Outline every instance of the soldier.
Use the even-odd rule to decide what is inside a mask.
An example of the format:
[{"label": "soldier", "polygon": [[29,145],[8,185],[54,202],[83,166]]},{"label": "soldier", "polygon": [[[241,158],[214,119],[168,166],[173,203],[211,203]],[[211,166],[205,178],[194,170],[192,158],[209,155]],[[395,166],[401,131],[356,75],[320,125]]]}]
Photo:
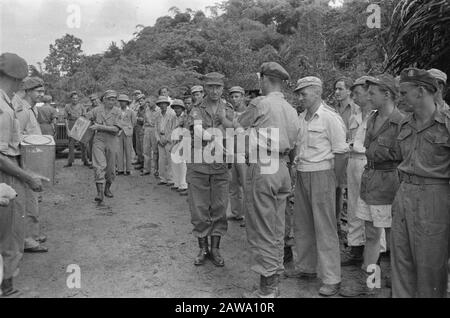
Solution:
[{"label": "soldier", "polygon": [[391,264],[392,268],[392,297],[397,298],[409,298],[414,297],[429,298],[446,297],[447,279],[447,265],[449,253],[450,209],[450,110],[438,110],[434,96],[439,87],[434,78],[424,70],[414,69],[407,69],[401,72],[401,94],[413,108],[413,113],[402,122],[400,132],[397,137],[401,161],[398,170],[400,174],[401,184],[393,203],[392,246]]},{"label": "soldier", "polygon": [[297,259],[298,269],[293,271],[285,271],[286,276],[306,279],[318,276],[323,281],[318,293],[323,296],[333,296],[339,291],[341,279],[340,256],[339,240],[337,231],[336,206],[336,187],[341,184],[345,167],[345,155],[348,149],[346,141],[346,128],[343,120],[332,108],[326,105],[322,99],[323,88],[321,79],[314,77],[306,77],[298,80],[295,92],[298,97],[299,103],[303,105],[306,111],[300,115],[300,130],[297,143],[297,156],[295,162],[297,166],[297,175],[295,189],[294,224],[294,235],[297,251],[298,261]]},{"label": "soldier", "polygon": [[183,97],[183,101],[186,108],[185,113],[187,115],[189,114],[193,106],[193,97],[191,95],[187,95]]},{"label": "soldier", "polygon": [[191,92],[193,100],[193,107],[199,106],[203,101],[204,97],[204,91],[202,86],[198,85],[191,87]]},{"label": "soldier", "polygon": [[[132,97],[132,101],[129,106],[131,110],[137,114],[140,105],[136,100],[138,96],[142,94],[143,93],[139,90],[135,90],[131,95]],[[133,130],[133,148],[136,153],[137,146],[136,143],[136,125]],[[133,165],[137,164],[139,160],[137,157],[137,152],[136,154],[136,160],[132,163]]]},{"label": "soldier", "polygon": [[[228,167],[226,163],[214,160],[213,163],[207,163],[203,160],[199,162],[192,161],[187,166],[188,198],[191,215],[191,222],[194,226],[193,233],[198,240],[200,249],[194,263],[197,267],[203,265],[209,256],[215,266],[223,267],[225,263],[219,251],[221,238],[227,231],[227,222],[226,213],[228,198]],[[211,128],[224,130],[217,114],[223,113],[225,117],[225,103],[221,100],[224,84],[224,75],[214,72],[204,75],[204,81],[207,97],[193,108],[189,116],[188,125],[194,140],[192,144],[192,153],[202,151],[210,142],[214,142],[214,135],[205,130]],[[196,87],[193,94],[195,103],[201,100],[202,93]],[[202,148],[198,149],[194,138],[202,140]],[[208,237],[211,237],[211,250],[209,250]]]},{"label": "soldier", "polygon": [[[230,193],[229,197],[231,208],[231,219],[241,222],[240,226],[245,227],[245,208],[244,189],[246,177],[245,176],[245,171],[246,165],[245,163],[238,163],[237,157],[229,172],[230,174],[230,185],[229,183]],[[234,109],[232,115],[231,120],[233,120],[242,114],[246,110],[245,97],[245,92],[243,88],[236,85],[229,90],[230,98]],[[245,158],[245,153],[236,154],[236,156],[240,155]],[[245,162],[246,159],[240,161]]]},{"label": "soldier", "polygon": [[[19,122],[21,135],[42,135],[41,130],[36,117],[37,113],[35,105],[42,100],[45,91],[44,87],[44,83],[42,79],[35,77],[28,77],[23,80],[21,88],[23,89],[13,97],[12,102],[16,110],[16,115]],[[35,193],[30,188],[26,188],[26,202],[25,206],[26,212],[26,218],[25,223],[26,227],[24,252],[29,253],[44,253],[48,251],[48,248],[42,245],[48,238],[41,234],[39,220],[40,209],[39,204],[42,198]]]},{"label": "soldier", "polygon": [[[85,111],[83,105],[79,101],[79,96],[76,91],[72,91],[69,95],[71,99],[71,103],[67,104],[64,109],[65,113],[66,128],[69,139],[68,149],[69,147],[68,163],[63,167],[72,167],[75,158],[74,156],[76,140],[70,136],[70,132],[76,121],[79,117],[85,115]],[[80,146],[81,148],[81,158],[84,165],[89,167],[90,165],[87,159],[86,150],[85,146],[82,142]]]},{"label": "soldier", "polygon": [[450,110],[450,106],[446,103],[444,99],[446,91],[447,78],[447,74],[437,69],[431,69],[427,71],[430,75],[436,79],[438,86],[438,91],[436,92],[435,99],[437,106],[438,104],[438,109],[441,111]]},{"label": "soldier", "polygon": [[57,113],[54,107],[51,106],[52,98],[50,95],[44,95],[43,99],[44,105],[37,109],[38,113],[37,119],[41,129],[42,135],[49,135],[54,136],[55,132],[55,128],[57,120]]},{"label": "soldier", "polygon": [[[86,107],[85,112],[86,113],[90,112],[92,110],[97,107],[101,105],[101,103],[100,98],[99,98],[97,93],[96,93],[89,95],[90,103],[91,103],[89,107]],[[90,169],[93,169],[92,160],[92,155],[93,139],[93,135],[90,140],[86,145],[86,149],[87,157]]]},{"label": "soldier", "polygon": [[[170,189],[178,191],[181,196],[187,196],[188,194],[187,190],[188,186],[186,182],[186,172],[187,168],[186,163],[184,160],[181,162],[171,162],[172,169],[172,173],[174,184],[174,186]],[[176,122],[173,125],[174,129],[183,128],[185,125],[186,118],[185,109],[186,108],[182,100],[176,99],[173,102],[171,107],[174,109],[176,115],[173,120]],[[172,147],[171,151],[182,139],[174,140],[172,138]]]},{"label": "soldier", "polygon": [[172,179],[171,156],[171,133],[174,129],[174,115],[168,111],[168,107],[170,106],[170,102],[168,98],[164,96],[160,96],[156,102],[156,104],[161,110],[161,116],[159,116],[159,120],[156,126],[156,140],[158,145],[159,161],[158,167],[159,167],[159,181],[158,185],[162,185],[173,186],[174,184]]},{"label": "soldier", "polygon": [[143,147],[144,161],[144,166],[143,171],[141,175],[144,176],[153,173],[154,176],[159,175],[158,166],[158,158],[159,160],[158,151],[158,147],[156,135],[157,125],[160,120],[161,116],[161,110],[156,104],[154,100],[148,99],[146,101],[146,106],[144,116],[144,143]]},{"label": "soldier", "polygon": [[142,170],[144,167],[144,156],[143,151],[144,135],[144,131],[143,124],[144,126],[145,103],[145,95],[141,94],[136,97],[137,112],[136,110],[136,124],[134,130],[136,137],[135,152],[137,157],[137,161],[132,165],[135,165],[135,170]]},{"label": "soldier", "polygon": [[131,101],[126,94],[119,94],[118,99],[120,106],[119,126],[121,129],[118,135],[119,142],[118,153],[118,161],[117,165],[118,175],[131,175],[132,142],[133,128],[136,122],[136,114],[128,107]]},{"label": "soldier", "polygon": [[18,89],[22,79],[26,77],[28,73],[28,66],[25,60],[13,53],[4,53],[0,55],[0,183],[5,183],[12,187],[18,194],[17,198],[11,201],[8,206],[0,206],[0,254],[3,261],[3,268],[0,269],[3,273],[3,280],[1,283],[1,294],[3,298],[14,294],[18,292],[13,285],[13,276],[17,274],[18,268],[23,255],[25,231],[25,226],[24,222],[25,214],[25,206],[26,188],[30,188],[34,191],[42,191],[42,185],[40,180],[20,168],[20,153],[19,146],[21,135],[20,137],[19,123],[16,117],[15,111],[10,99]]},{"label": "soldier", "polygon": [[103,96],[102,101],[104,103],[91,111],[85,116],[94,123],[89,128],[95,132],[93,143],[93,164],[95,171],[95,180],[97,191],[96,202],[101,205],[104,199],[104,195],[112,199],[113,195],[110,189],[115,177],[116,157],[118,143],[117,134],[121,129],[119,125],[119,119],[121,115],[121,110],[117,107],[117,92],[113,90],[107,90]]}]

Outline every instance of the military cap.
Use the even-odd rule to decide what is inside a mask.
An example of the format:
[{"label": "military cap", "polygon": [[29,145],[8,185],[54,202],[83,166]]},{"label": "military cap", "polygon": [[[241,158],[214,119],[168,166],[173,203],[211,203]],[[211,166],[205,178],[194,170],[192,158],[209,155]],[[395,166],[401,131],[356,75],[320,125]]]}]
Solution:
[{"label": "military cap", "polygon": [[400,83],[404,83],[409,82],[407,83],[423,84],[428,86],[434,90],[435,93],[438,89],[438,86],[437,81],[430,73],[425,70],[421,69],[413,68],[410,68],[403,70],[400,75]]},{"label": "military cap", "polygon": [[107,99],[108,98],[113,97],[117,98],[118,96],[117,92],[114,90],[106,90],[103,96],[103,99]]},{"label": "military cap", "polygon": [[89,98],[91,100],[98,99],[98,95],[95,93],[94,93],[90,95]]},{"label": "military cap", "polygon": [[172,103],[171,106],[172,108],[177,107],[182,107],[184,109],[186,108],[183,101],[179,99],[175,99]]},{"label": "military cap", "polygon": [[48,95],[44,95],[42,101],[45,103],[50,103],[52,100],[52,96]]},{"label": "military cap", "polygon": [[145,98],[145,95],[144,94],[140,94],[136,97],[136,101],[138,101]]},{"label": "military cap", "polygon": [[308,87],[313,86],[317,86],[322,87],[323,85],[322,81],[319,78],[311,76],[310,76],[299,79],[297,82],[297,85],[294,91],[294,92],[302,89]]},{"label": "military cap", "polygon": [[130,103],[131,103],[131,101],[127,95],[125,94],[120,94],[117,99],[119,101],[124,101]]},{"label": "military cap", "polygon": [[446,85],[447,81],[447,74],[442,71],[438,69],[433,69],[435,68],[428,70],[428,73],[432,76],[437,80],[440,80],[443,81]]},{"label": "military cap", "polygon": [[197,86],[193,86],[191,89],[191,94],[194,94],[196,92],[203,92],[203,87],[199,85],[195,85]]},{"label": "military cap", "polygon": [[69,95],[71,97],[74,95],[78,95],[78,92],[76,91],[71,91]]},{"label": "military cap", "polygon": [[44,81],[41,79],[37,77],[25,77],[27,78],[23,79],[21,87],[24,90],[29,90],[44,86]]},{"label": "military cap", "polygon": [[396,97],[398,94],[398,84],[394,77],[392,75],[386,74],[382,74],[375,77],[369,78],[371,79],[366,80],[366,84],[369,85],[376,85],[385,89],[386,89],[390,90]]},{"label": "military cap", "polygon": [[263,76],[263,75],[268,76],[279,78],[283,80],[289,80],[290,77],[288,72],[279,64],[275,62],[266,62],[261,65],[260,70],[260,75]]},{"label": "military cap", "polygon": [[205,85],[219,85],[224,86],[224,75],[216,72],[205,74],[203,78]]},{"label": "military cap", "polygon": [[229,89],[229,94],[236,93],[236,92],[245,95],[245,91],[242,87],[238,86],[235,86]]},{"label": "military cap", "polygon": [[355,80],[355,81],[351,87],[349,88],[352,90],[357,86],[363,86],[367,84],[366,82],[369,80],[375,80],[375,78],[371,76],[362,76]]},{"label": "military cap", "polygon": [[159,96],[155,103],[157,104],[155,105],[158,105],[162,103],[166,103],[170,105],[170,99],[169,101],[168,97],[164,96]]},{"label": "military cap", "polygon": [[141,94],[143,93],[139,90],[135,90],[133,93],[133,95]]},{"label": "military cap", "polygon": [[27,77],[28,73],[28,66],[25,60],[17,55],[13,53],[4,53],[0,55],[0,72],[4,73],[4,74],[13,78],[21,80]]}]

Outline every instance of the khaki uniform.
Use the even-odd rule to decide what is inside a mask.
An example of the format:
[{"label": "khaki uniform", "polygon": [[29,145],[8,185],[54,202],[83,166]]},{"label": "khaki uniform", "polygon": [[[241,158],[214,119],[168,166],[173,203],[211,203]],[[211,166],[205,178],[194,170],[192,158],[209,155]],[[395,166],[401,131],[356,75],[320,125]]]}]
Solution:
[{"label": "khaki uniform", "polygon": [[391,257],[392,271],[392,289],[393,297],[400,298],[420,297],[433,298],[446,296],[450,229],[450,111],[442,112],[436,111],[433,120],[424,127],[418,128],[413,113],[404,121],[397,139],[399,145],[402,161],[398,168],[402,182],[393,204],[392,245]]},{"label": "khaki uniform", "polygon": [[[228,185],[229,181],[228,166],[226,163],[217,163],[191,163],[187,164],[188,199],[191,213],[191,222],[194,226],[193,233],[195,237],[200,238],[211,236],[222,236],[226,233],[228,225],[226,215],[226,211],[228,203]],[[221,124],[215,117],[208,105],[208,99],[205,99],[201,104],[191,110],[188,120],[188,125],[193,131],[194,121],[201,120],[203,129],[214,128],[224,128]],[[217,113],[225,110],[225,103],[220,102]],[[195,143],[192,141],[192,156],[195,150]],[[202,146],[206,146],[206,141]]]},{"label": "khaki uniform", "polygon": [[342,154],[348,151],[348,146],[346,142],[346,130],[344,122],[340,116],[323,102],[314,115],[307,121],[305,112],[300,115],[300,131],[297,141],[299,161],[297,168],[297,177],[295,189],[295,204],[294,209],[295,239],[298,259],[297,261],[299,270],[305,273],[317,273],[324,284],[336,284],[341,282],[340,249],[337,230],[336,207],[336,177],[334,169],[334,162],[335,154]]},{"label": "khaki uniform", "polygon": [[[95,171],[95,183],[112,183],[115,178],[116,157],[118,145],[118,138],[116,134],[101,131],[97,131],[94,136],[93,141],[93,164]],[[102,105],[97,107],[88,113],[86,117],[95,123],[108,126],[117,126],[120,130],[120,123],[119,119],[121,114],[120,108],[114,107],[107,113],[104,106]]]},{"label": "khaki uniform", "polygon": [[[284,248],[286,201],[291,191],[291,180],[287,164],[289,151],[294,149],[299,127],[296,110],[284,99],[283,93],[273,92],[264,97],[253,100],[245,111],[237,120],[244,129],[255,128],[256,132],[264,134],[263,128],[277,129],[279,133],[277,141],[272,134],[266,141],[258,140],[259,151],[265,151],[269,142],[274,146],[278,143],[278,158],[270,160],[272,165],[276,160],[279,167],[270,173],[261,173],[266,164],[259,160],[255,163],[250,163],[246,171],[245,197],[246,201],[246,221],[247,237],[253,256],[252,270],[265,277],[269,277],[284,272],[283,264]],[[250,148],[250,158],[255,150]]]},{"label": "khaki uniform", "polygon": [[132,153],[132,142],[133,128],[136,122],[136,114],[130,109],[128,108],[124,110],[120,109],[120,115],[118,121],[118,125],[121,129],[118,135],[118,143],[119,141],[117,156],[118,160],[117,164],[117,168],[118,172],[131,171]]},{"label": "khaki uniform", "polygon": [[[18,268],[23,255],[25,232],[25,208],[26,188],[30,187],[17,178],[0,171],[0,183],[5,183],[12,187],[18,194],[17,198],[11,201],[7,207],[0,207],[0,254],[3,259],[3,267],[4,279],[11,279]],[[5,156],[9,157],[11,161],[19,165],[19,157],[20,153],[19,148],[20,136],[19,123],[9,97],[0,89],[0,156]]]},{"label": "khaki uniform", "polygon": [[[166,113],[163,116],[162,112],[157,123],[156,132],[156,140],[158,144],[159,164],[159,177],[162,182],[169,183],[173,183],[172,169],[171,150],[172,147],[171,136],[172,131],[176,128],[176,117],[173,112],[171,112],[167,109]],[[165,144],[161,146],[160,142]]]},{"label": "khaki uniform", "polygon": [[152,173],[158,171],[158,147],[156,135],[157,125],[161,118],[161,110],[157,105],[154,110],[149,109],[151,108],[146,108],[144,116],[144,135],[143,144],[144,166],[144,172],[150,172]]},{"label": "khaki uniform", "polygon": [[57,119],[57,113],[55,109],[55,108],[48,104],[46,104],[38,108],[38,115],[37,120],[40,126],[42,134],[45,135],[49,135],[54,136],[55,133],[53,125],[55,119]]},{"label": "khaki uniform", "polygon": [[137,115],[137,122],[134,128],[135,140],[135,148],[134,148],[137,158],[137,162],[142,163],[143,165],[144,161],[143,146],[144,140],[144,127],[143,129],[144,119],[145,109],[143,106],[137,108],[136,117]]},{"label": "khaki uniform", "polygon": [[[70,104],[65,105],[64,114],[65,118],[68,122],[68,127],[70,131],[79,117],[85,115],[85,110],[83,104],[75,104],[77,105]],[[71,164],[73,163],[75,158],[74,156],[76,140],[69,136],[69,140],[68,149],[69,147],[68,163]],[[86,146],[81,142],[81,153],[82,151],[81,157],[83,162],[86,163],[87,161]]]}]

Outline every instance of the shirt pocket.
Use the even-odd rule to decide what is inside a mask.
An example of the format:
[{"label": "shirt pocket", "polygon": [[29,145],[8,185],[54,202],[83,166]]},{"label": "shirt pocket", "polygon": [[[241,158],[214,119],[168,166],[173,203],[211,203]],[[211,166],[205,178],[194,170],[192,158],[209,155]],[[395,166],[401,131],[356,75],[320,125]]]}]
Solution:
[{"label": "shirt pocket", "polygon": [[321,144],[322,139],[326,132],[324,127],[313,126],[309,126],[307,131],[308,135],[308,139],[307,146],[310,148],[319,149]]},{"label": "shirt pocket", "polygon": [[450,140],[448,136],[441,135],[429,132],[424,135],[424,143],[422,148],[423,150],[422,155],[424,160],[429,163],[435,165],[445,164],[449,160],[450,156]]}]

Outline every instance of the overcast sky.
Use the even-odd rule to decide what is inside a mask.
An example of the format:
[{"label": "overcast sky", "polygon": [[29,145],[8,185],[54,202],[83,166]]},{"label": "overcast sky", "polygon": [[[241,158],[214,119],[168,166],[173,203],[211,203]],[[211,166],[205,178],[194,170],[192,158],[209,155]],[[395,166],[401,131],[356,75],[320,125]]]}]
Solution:
[{"label": "overcast sky", "polygon": [[[29,64],[35,64],[42,61],[49,54],[49,45],[68,32],[83,40],[82,49],[86,54],[101,53],[106,50],[111,41],[116,41],[119,46],[121,40],[127,41],[131,39],[136,29],[136,25],[141,24],[146,26],[153,25],[158,17],[169,14],[168,10],[175,5],[183,11],[187,8],[205,11],[205,7],[214,5],[219,0],[0,0],[0,52],[14,52],[25,58]],[[80,28],[70,28],[69,25],[77,22],[72,17],[76,10],[69,5],[77,5],[80,10]]]}]

